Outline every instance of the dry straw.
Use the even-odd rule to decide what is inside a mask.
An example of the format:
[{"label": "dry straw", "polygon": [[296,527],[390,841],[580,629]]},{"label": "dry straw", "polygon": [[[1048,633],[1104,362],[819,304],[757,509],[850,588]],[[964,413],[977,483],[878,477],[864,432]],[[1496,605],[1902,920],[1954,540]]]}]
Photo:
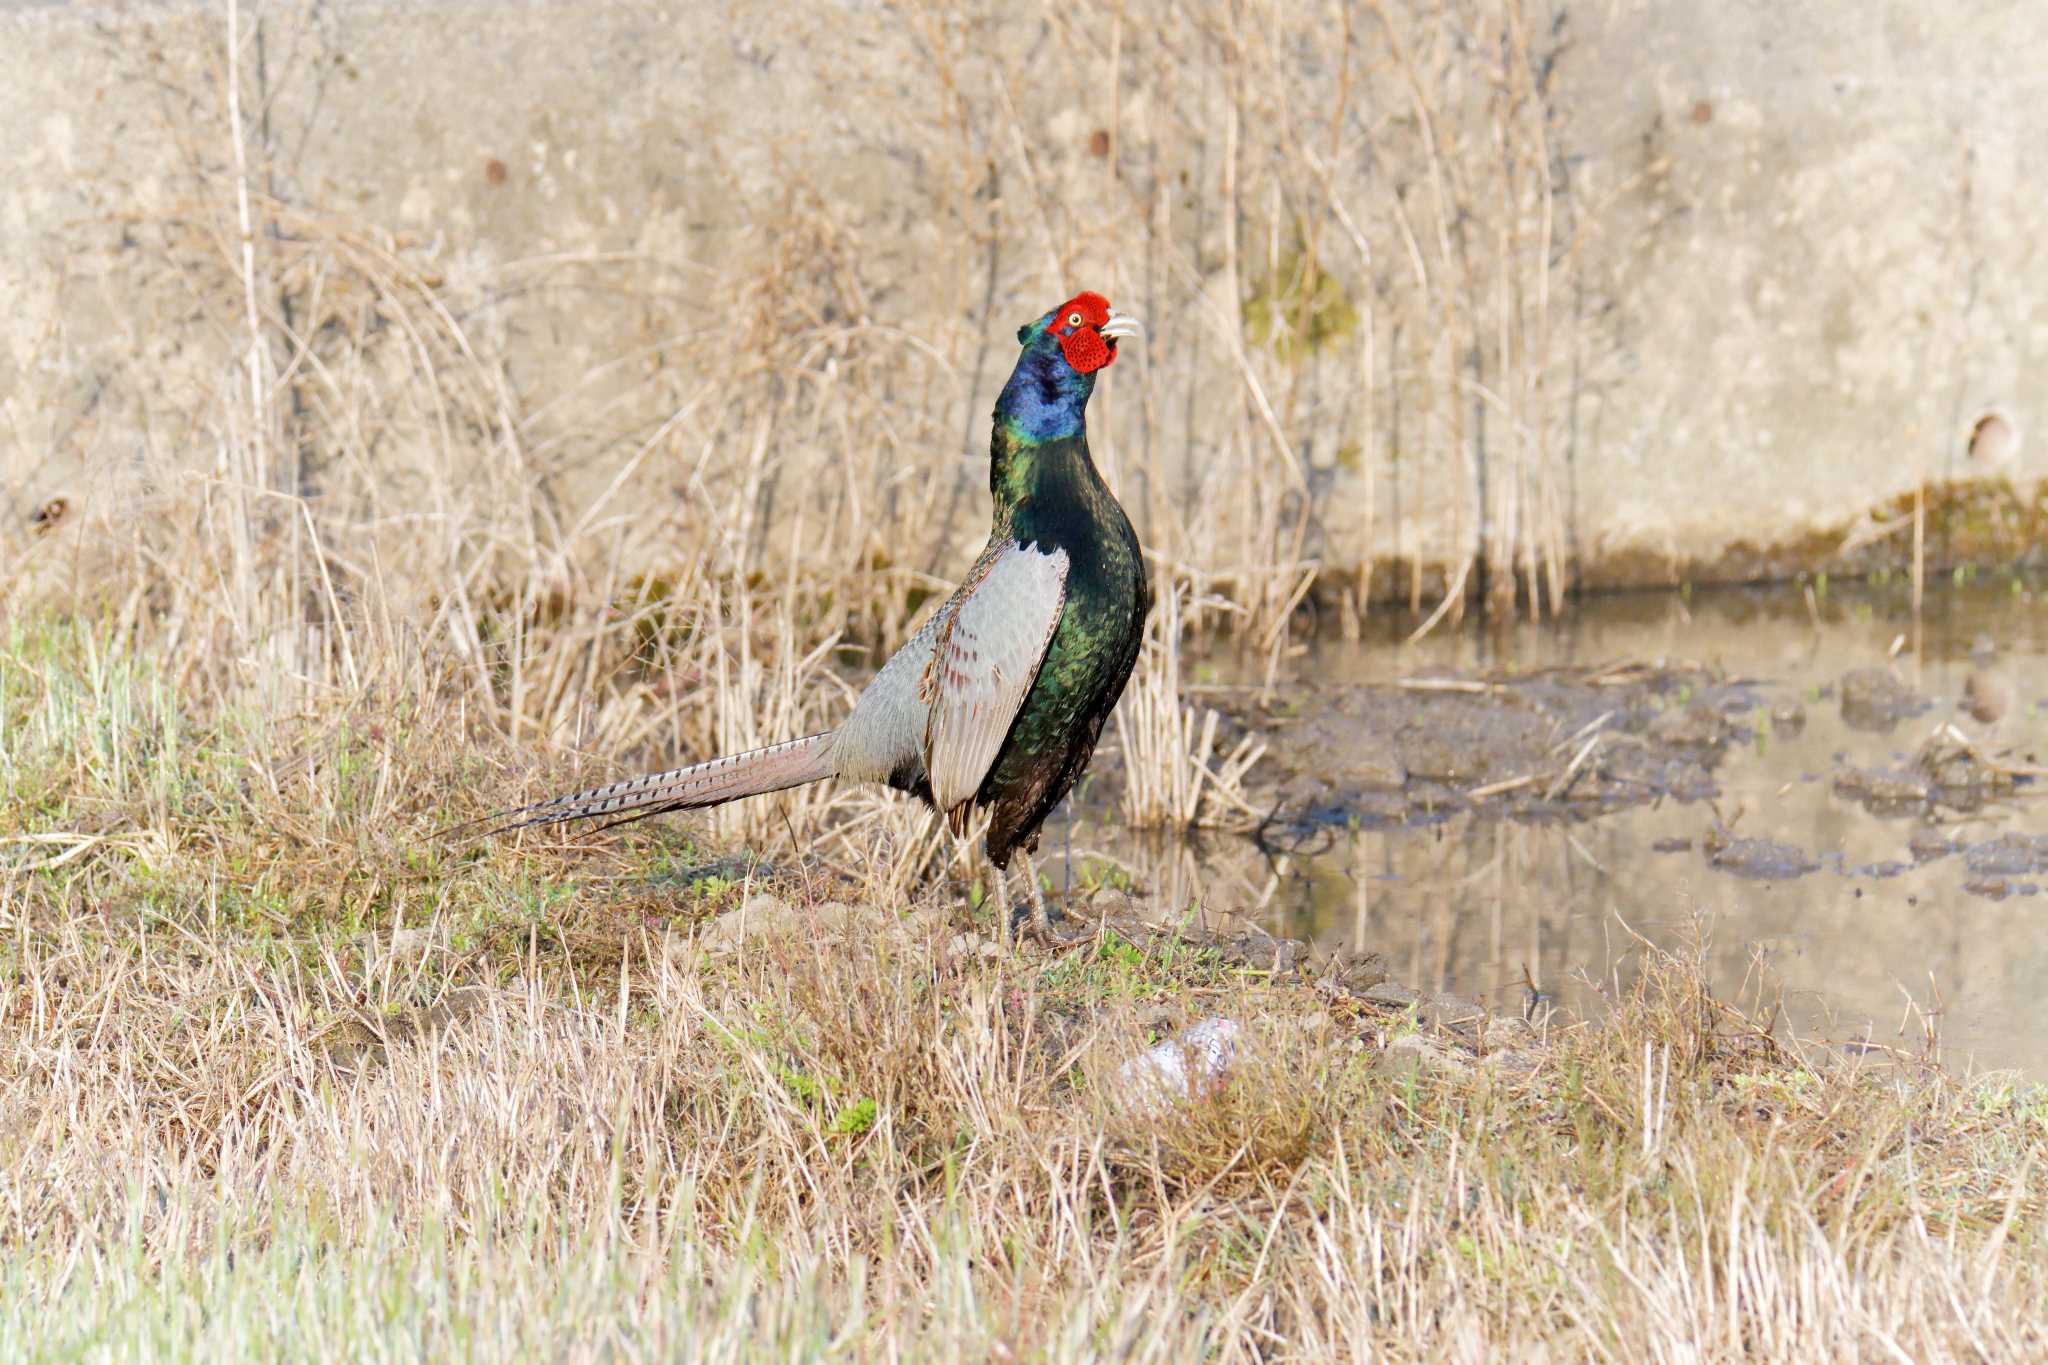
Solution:
[{"label": "dry straw", "polygon": [[[928,239],[909,254],[873,225],[876,207],[834,196],[793,165],[772,191],[732,187],[733,230],[702,243],[649,227],[637,239],[508,260],[390,228],[303,181],[292,158],[344,112],[315,98],[304,55],[343,41],[316,10],[228,5],[221,26],[160,18],[148,44],[108,39],[109,69],[163,95],[160,126],[136,128],[80,185],[97,209],[49,260],[77,331],[97,326],[95,445],[47,453],[81,482],[60,532],[8,527],[0,609],[96,602],[125,638],[169,646],[191,697],[464,687],[472,714],[517,739],[652,762],[831,719],[848,678],[902,637],[976,546],[984,415],[1016,314],[1084,277],[1149,319],[1157,341],[1113,373],[1095,410],[1096,452],[1138,519],[1162,585],[1186,584],[1186,632],[1224,632],[1274,666],[1312,605],[1355,617],[1396,596],[1422,627],[1457,618],[1482,581],[1495,614],[1554,612],[1568,586],[1570,337],[1555,300],[1572,287],[1571,195],[1557,175],[1544,88],[1561,39],[1513,6],[1203,6],[1160,26],[1111,10],[1050,16],[1051,66],[1097,73],[1119,94],[1077,161],[1040,144],[1035,90],[989,64],[1008,20],[951,9],[872,17],[874,43],[911,48],[940,100],[900,127],[901,151],[943,169],[919,188]],[[770,817],[719,815],[721,832],[761,837]],[[1184,822],[1191,788],[1161,769],[1180,796],[1159,817]],[[723,253],[716,271],[690,258],[695,245]],[[66,429],[58,389],[44,429]]]}]

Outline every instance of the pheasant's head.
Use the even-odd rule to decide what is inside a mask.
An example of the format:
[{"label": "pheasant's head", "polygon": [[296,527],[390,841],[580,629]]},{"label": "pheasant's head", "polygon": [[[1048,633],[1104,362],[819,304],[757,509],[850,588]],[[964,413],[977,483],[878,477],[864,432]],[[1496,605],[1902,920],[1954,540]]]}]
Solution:
[{"label": "pheasant's head", "polygon": [[1066,362],[1077,374],[1091,374],[1111,364],[1116,358],[1118,340],[1143,333],[1138,320],[1116,312],[1102,295],[1084,291],[1033,323],[1019,330],[1019,342],[1028,346],[1036,333],[1055,339]]},{"label": "pheasant's head", "polygon": [[1142,333],[1138,321],[1114,311],[1103,296],[1087,291],[1019,329],[1018,338],[1023,349],[1015,369],[997,401],[995,417],[999,433],[1018,445],[1032,445],[1075,436],[1083,433],[1086,407],[1100,371],[1114,361],[1119,341]]}]

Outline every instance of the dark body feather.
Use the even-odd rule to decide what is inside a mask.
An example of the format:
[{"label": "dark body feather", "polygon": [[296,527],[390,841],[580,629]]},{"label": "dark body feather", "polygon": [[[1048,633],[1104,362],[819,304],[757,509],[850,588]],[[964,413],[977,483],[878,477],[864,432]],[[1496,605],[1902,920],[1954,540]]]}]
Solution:
[{"label": "dark body feather", "polygon": [[1098,475],[1083,432],[1026,448],[1003,449],[1011,439],[999,416],[993,441],[991,482],[1001,508],[1009,497],[1007,526],[999,515],[999,537],[1064,550],[1070,555],[1065,603],[1037,677],[977,795],[977,804],[992,811],[986,850],[997,867],[1007,866],[1013,848],[1035,849],[1041,825],[1086,769],[1107,718],[1126,685],[1141,646],[1152,594],[1139,543],[1127,515]]}]

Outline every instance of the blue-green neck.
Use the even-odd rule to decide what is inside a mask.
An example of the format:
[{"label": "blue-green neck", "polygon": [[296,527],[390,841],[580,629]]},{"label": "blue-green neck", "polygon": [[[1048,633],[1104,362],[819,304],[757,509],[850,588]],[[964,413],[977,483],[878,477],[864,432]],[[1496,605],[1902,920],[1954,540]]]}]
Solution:
[{"label": "blue-green neck", "polygon": [[1063,357],[1057,338],[1047,330],[1051,314],[1020,330],[1023,351],[995,406],[991,447],[990,486],[999,516],[1005,516],[1022,501],[1055,490],[1071,490],[1076,480],[1096,477],[1086,444],[1085,411],[1096,377],[1076,371]]},{"label": "blue-green neck", "polygon": [[1007,428],[1013,445],[1035,445],[1077,435],[1085,430],[1085,410],[1095,382],[1095,375],[1077,372],[1066,360],[1055,336],[1046,329],[1050,314],[1020,331],[1023,349],[1013,373],[998,398],[994,416],[998,428]]}]

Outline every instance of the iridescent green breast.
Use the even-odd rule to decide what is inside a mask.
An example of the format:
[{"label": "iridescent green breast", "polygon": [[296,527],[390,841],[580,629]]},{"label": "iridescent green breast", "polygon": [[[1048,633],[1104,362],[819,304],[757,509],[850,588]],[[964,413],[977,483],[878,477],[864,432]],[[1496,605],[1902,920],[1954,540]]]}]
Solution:
[{"label": "iridescent green breast", "polygon": [[1026,492],[1008,510],[1008,532],[1023,543],[1034,539],[1065,549],[1070,557],[1064,607],[1035,681],[979,793],[979,803],[994,811],[989,837],[990,856],[1001,866],[1013,846],[1031,846],[1039,826],[1085,770],[1105,721],[1125,687],[1139,651],[1150,604],[1149,586],[1140,548],[1127,516],[1095,471],[1083,437],[1034,450],[1036,466]]}]

